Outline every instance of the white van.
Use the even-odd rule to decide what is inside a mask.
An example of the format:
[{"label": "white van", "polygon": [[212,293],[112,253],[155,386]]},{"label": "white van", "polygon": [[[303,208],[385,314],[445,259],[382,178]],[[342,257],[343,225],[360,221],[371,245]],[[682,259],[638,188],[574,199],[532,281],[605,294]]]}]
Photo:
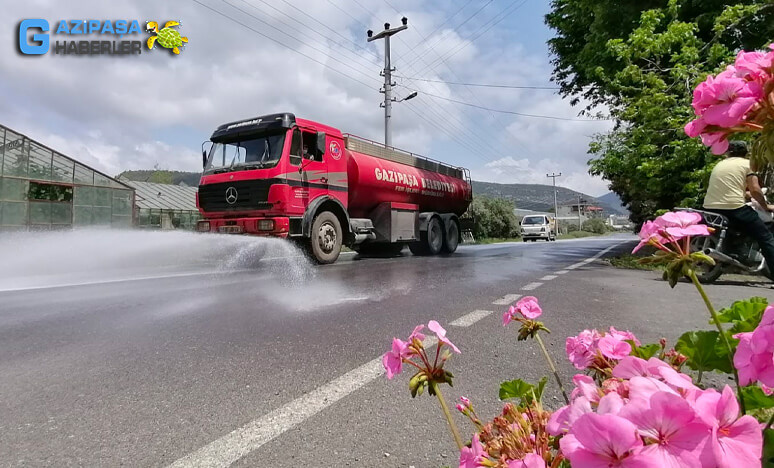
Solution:
[{"label": "white van", "polygon": [[544,215],[530,215],[524,217],[521,222],[521,234],[524,241],[530,240],[534,241],[538,239],[543,239],[547,241],[556,241],[555,221],[552,217]]}]

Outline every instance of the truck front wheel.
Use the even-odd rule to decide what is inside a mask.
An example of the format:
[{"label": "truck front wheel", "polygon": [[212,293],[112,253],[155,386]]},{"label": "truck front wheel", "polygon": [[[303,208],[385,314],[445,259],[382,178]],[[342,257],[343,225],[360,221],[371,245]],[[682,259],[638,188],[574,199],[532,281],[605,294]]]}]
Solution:
[{"label": "truck front wheel", "polygon": [[342,229],[338,217],[329,211],[326,211],[319,214],[313,221],[311,233],[310,244],[312,257],[320,264],[327,264],[334,263],[339,256],[342,245]]}]

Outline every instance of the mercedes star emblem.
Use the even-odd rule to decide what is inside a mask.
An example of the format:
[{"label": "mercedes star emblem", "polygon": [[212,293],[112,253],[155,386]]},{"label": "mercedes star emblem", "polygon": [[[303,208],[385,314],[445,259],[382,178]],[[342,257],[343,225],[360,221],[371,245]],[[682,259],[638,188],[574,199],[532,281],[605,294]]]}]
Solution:
[{"label": "mercedes star emblem", "polygon": [[232,205],[237,201],[238,197],[238,192],[233,186],[228,188],[227,189],[225,193],[227,203]]}]

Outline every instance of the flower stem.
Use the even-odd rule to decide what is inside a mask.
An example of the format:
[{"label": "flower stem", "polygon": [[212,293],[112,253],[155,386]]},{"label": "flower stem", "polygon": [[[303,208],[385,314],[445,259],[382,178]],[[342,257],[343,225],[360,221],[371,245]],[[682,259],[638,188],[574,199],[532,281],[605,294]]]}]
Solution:
[{"label": "flower stem", "polygon": [[439,401],[443,412],[459,450],[461,451],[464,446],[456,425],[453,420],[452,416],[446,403],[441,392],[439,385],[434,381],[430,381],[430,385],[433,389],[433,390]]},{"label": "flower stem", "polygon": [[721,324],[718,316],[711,302],[699,281],[693,269],[689,267],[688,271],[688,275],[702,298],[711,316],[713,321],[716,326],[728,352],[728,358],[730,362],[736,386],[740,406],[742,414],[746,414],[746,408],[741,389],[738,373],[733,361],[733,350],[726,334]]},{"label": "flower stem", "polygon": [[774,424],[774,415],[773,413],[767,424],[764,430],[764,431],[767,430],[771,428],[772,424]]},{"label": "flower stem", "polygon": [[562,393],[565,401],[568,405],[570,403],[567,395],[561,381],[553,361],[550,356],[539,334],[535,333],[535,338],[541,348],[544,355]]}]

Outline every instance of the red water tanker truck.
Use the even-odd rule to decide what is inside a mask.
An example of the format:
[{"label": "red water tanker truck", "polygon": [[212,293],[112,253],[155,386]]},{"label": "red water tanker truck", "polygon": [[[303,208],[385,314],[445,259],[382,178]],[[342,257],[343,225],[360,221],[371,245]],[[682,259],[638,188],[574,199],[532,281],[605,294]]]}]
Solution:
[{"label": "red water tanker truck", "polygon": [[280,113],[224,124],[215,130],[202,154],[204,168],[197,195],[197,205],[204,218],[197,225],[197,231],[282,237],[298,241],[318,263],[336,262],[343,244],[361,253],[397,253],[407,244],[415,255],[433,255],[454,252],[459,244],[463,227],[461,217],[471,202],[472,192],[469,171],[341,132],[333,127],[298,118],[290,113]]}]

